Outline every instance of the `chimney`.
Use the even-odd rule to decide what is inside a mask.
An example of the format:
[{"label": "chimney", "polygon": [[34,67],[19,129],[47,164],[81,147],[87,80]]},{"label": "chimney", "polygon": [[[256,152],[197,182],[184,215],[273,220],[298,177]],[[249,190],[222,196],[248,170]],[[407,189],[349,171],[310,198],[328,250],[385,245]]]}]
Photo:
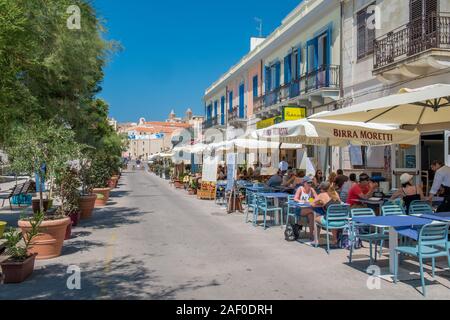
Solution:
[{"label": "chimney", "polygon": [[250,45],[250,51],[252,51],[266,39],[262,37],[251,37],[250,42],[251,42]]}]

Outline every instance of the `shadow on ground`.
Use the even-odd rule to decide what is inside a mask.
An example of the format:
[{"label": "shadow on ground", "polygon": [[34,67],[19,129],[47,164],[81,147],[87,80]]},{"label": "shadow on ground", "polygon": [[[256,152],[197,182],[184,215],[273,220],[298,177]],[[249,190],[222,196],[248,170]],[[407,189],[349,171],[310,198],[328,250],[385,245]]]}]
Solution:
[{"label": "shadow on ground", "polygon": [[75,283],[70,278],[72,274],[67,273],[68,265],[59,264],[48,265],[35,271],[27,281],[21,284],[0,285],[0,299],[34,299],[57,300],[89,300],[100,299],[104,300],[119,299],[136,300],[140,299],[153,300],[171,300],[176,299],[178,293],[197,290],[208,287],[221,285],[215,280],[205,284],[201,284],[195,279],[177,286],[162,286],[158,284],[159,279],[152,270],[145,269],[143,261],[132,259],[129,255],[112,260],[94,263],[86,263],[79,265],[81,273],[81,290],[68,290],[67,283],[71,284]]},{"label": "shadow on ground", "polygon": [[137,208],[132,208],[120,207],[116,208],[108,207],[101,210],[96,211],[91,219],[82,221],[79,226],[83,227],[97,229],[117,228],[123,225],[135,224],[140,223],[139,217],[141,217],[146,214],[154,213],[152,211],[146,212],[141,211]]}]

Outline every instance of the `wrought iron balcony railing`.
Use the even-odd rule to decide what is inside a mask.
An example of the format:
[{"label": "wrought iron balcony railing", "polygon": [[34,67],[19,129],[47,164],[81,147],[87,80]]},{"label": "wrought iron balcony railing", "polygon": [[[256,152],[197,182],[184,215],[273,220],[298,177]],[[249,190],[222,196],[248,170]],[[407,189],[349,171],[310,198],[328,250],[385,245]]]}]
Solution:
[{"label": "wrought iron balcony railing", "polygon": [[245,113],[244,111],[244,115],[240,114],[239,109],[239,107],[233,107],[233,108],[232,112],[229,112],[228,115],[228,122],[238,121],[242,121],[246,120]]},{"label": "wrought iron balcony railing", "polygon": [[322,65],[316,69],[302,75],[299,79],[295,79],[288,83],[266,94],[256,98],[254,98],[254,112],[257,113],[268,107],[275,105],[289,99],[292,99],[312,92],[321,89],[329,88],[338,90],[340,86],[340,66],[336,65]]},{"label": "wrought iron balcony railing", "polygon": [[411,56],[421,53],[430,49],[450,49],[450,13],[432,13],[400,27],[379,38],[374,41],[374,69],[378,69],[393,63],[401,61]]},{"label": "wrought iron balcony railing", "polygon": [[208,129],[213,127],[219,125],[218,116],[214,117],[204,121],[203,124],[203,129]]}]

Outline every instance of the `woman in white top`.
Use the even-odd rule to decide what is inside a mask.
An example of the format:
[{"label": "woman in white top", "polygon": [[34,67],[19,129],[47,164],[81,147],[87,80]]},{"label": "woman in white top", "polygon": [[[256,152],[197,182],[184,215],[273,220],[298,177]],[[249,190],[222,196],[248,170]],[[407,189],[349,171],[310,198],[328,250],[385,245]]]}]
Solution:
[{"label": "woman in white top", "polygon": [[[295,196],[294,201],[301,203],[311,203],[310,200],[311,199],[315,200],[317,197],[317,192],[312,188],[313,183],[312,179],[308,177],[303,178],[303,186],[298,188]],[[297,209],[301,212],[296,211],[297,215],[303,217],[307,217],[308,219],[310,238],[313,242],[314,238],[314,215],[312,207],[308,208]]]}]

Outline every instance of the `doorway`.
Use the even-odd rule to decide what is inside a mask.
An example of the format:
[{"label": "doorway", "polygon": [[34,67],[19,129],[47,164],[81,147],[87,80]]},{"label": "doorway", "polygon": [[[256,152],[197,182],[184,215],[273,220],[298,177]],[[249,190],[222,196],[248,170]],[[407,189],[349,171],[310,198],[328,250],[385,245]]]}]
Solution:
[{"label": "doorway", "polygon": [[446,158],[445,151],[445,146],[446,142],[449,143],[445,139],[445,132],[433,132],[431,133],[426,133],[422,134],[421,139],[421,164],[422,182],[424,187],[424,191],[428,194],[432,184],[434,177],[434,173],[431,169],[431,165],[434,160],[437,160],[445,162]]}]

